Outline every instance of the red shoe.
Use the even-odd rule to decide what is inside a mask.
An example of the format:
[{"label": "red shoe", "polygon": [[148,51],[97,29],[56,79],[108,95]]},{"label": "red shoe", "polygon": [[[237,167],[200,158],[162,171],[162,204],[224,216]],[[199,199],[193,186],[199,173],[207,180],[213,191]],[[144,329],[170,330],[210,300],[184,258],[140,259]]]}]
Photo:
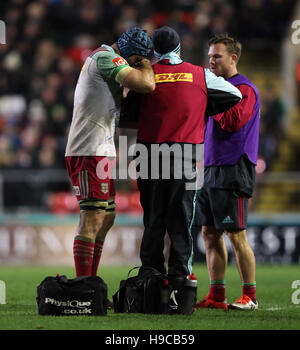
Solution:
[{"label": "red shoe", "polygon": [[228,310],[228,307],[226,303],[226,299],[224,302],[219,302],[212,299],[210,299],[207,295],[207,297],[201,300],[195,305],[195,309],[204,308],[210,308],[219,309]]}]

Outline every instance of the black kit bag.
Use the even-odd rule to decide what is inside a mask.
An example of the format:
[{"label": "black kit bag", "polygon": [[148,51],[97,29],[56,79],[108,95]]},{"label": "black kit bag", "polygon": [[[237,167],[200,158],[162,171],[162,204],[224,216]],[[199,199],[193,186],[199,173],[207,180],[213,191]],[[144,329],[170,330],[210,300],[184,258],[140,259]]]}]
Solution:
[{"label": "black kit bag", "polygon": [[37,288],[37,302],[39,315],[54,315],[58,316],[69,315],[107,315],[107,284],[98,276],[86,276],[69,279],[64,275],[60,276],[58,275],[55,277],[46,277]]},{"label": "black kit bag", "polygon": [[143,267],[139,272],[137,276],[129,277],[132,271],[139,267],[135,267],[128,272],[127,279],[120,282],[120,287],[113,297],[114,311],[118,313],[137,313],[160,314],[169,314],[169,300],[170,294],[167,282],[167,276],[152,268],[147,268]]}]

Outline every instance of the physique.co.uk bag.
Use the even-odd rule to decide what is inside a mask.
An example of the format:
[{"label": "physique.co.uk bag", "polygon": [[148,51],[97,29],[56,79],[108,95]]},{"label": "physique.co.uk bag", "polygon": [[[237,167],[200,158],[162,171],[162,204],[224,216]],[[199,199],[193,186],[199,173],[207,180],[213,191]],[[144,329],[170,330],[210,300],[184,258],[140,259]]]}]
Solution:
[{"label": "physique.co.uk bag", "polygon": [[40,315],[54,315],[58,316],[67,315],[107,315],[107,285],[100,277],[96,276],[88,277],[86,276],[69,279],[64,275],[60,276],[58,275],[55,277],[46,277],[37,288],[37,299],[38,311]]}]

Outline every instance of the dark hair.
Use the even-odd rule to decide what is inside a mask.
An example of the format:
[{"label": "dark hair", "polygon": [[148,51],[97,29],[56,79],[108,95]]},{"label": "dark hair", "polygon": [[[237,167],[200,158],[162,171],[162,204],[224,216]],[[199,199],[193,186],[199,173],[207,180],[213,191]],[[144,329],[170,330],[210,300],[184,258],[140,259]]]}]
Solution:
[{"label": "dark hair", "polygon": [[209,46],[220,43],[224,44],[229,54],[236,54],[238,59],[240,58],[242,50],[242,44],[238,41],[235,39],[231,37],[226,33],[227,34],[220,34],[216,35],[209,40],[208,43]]}]

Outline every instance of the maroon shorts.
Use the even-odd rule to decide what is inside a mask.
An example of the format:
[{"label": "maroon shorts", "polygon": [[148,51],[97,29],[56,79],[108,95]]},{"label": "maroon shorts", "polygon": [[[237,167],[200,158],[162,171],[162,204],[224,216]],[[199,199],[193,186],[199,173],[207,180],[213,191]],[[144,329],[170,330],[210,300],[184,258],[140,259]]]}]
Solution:
[{"label": "maroon shorts", "polygon": [[114,180],[112,178],[112,172],[114,165],[114,157],[113,160],[107,157],[97,156],[69,156],[65,158],[67,170],[73,186],[74,193],[79,201],[93,199],[95,200],[106,201],[115,196]]}]

